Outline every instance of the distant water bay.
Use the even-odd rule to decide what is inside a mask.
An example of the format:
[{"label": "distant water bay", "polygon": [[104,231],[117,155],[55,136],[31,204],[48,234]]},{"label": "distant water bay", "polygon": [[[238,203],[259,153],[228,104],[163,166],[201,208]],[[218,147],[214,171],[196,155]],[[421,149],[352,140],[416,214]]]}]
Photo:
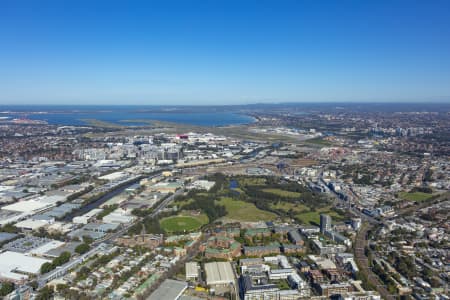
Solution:
[{"label": "distant water bay", "polygon": [[0,117],[21,118],[27,118],[33,120],[43,120],[55,125],[87,125],[85,120],[92,119],[116,124],[133,126],[148,125],[148,123],[142,122],[138,120],[153,120],[204,126],[220,126],[244,124],[255,122],[253,118],[242,114],[226,111],[222,111],[212,108],[203,107],[201,108],[191,107],[135,106],[0,106]]}]

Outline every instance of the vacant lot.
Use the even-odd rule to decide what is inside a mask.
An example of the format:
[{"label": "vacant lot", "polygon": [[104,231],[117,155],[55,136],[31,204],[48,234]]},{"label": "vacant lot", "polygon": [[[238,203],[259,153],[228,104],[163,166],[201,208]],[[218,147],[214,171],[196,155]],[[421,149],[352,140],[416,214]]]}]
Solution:
[{"label": "vacant lot", "polygon": [[165,219],[160,220],[160,224],[163,229],[167,232],[182,232],[187,231],[185,232],[196,230],[200,228],[204,224],[208,223],[208,219],[205,215],[193,216],[187,216],[179,215],[181,216],[176,216],[164,218]]},{"label": "vacant lot", "polygon": [[236,200],[230,198],[224,197],[215,203],[225,206],[227,213],[226,218],[237,221],[243,221],[254,222],[263,220],[267,221],[275,219],[277,216],[270,212],[264,211],[259,209],[252,203]]},{"label": "vacant lot", "polygon": [[288,191],[280,189],[274,188],[268,188],[266,189],[262,189],[262,191],[268,193],[276,195],[281,197],[292,198],[299,198],[301,195],[301,193],[297,192]]},{"label": "vacant lot", "polygon": [[412,192],[414,193],[406,192],[402,192],[399,194],[400,198],[411,201],[418,201],[418,202],[427,200],[433,196],[432,194],[420,192]]}]

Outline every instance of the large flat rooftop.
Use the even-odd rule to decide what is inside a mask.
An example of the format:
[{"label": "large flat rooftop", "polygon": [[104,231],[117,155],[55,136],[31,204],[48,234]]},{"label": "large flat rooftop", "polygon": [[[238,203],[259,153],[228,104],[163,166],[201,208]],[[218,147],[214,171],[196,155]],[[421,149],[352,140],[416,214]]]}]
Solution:
[{"label": "large flat rooftop", "polygon": [[7,274],[14,272],[24,273],[29,274],[38,274],[42,265],[47,262],[52,262],[49,260],[28,256],[24,254],[10,251],[7,251],[0,254],[0,276],[10,277]]},{"label": "large flat rooftop", "polygon": [[184,291],[187,287],[188,286],[186,282],[168,279],[167,278],[158,288],[158,289],[153,292],[147,299],[148,300],[175,300],[179,299]]}]

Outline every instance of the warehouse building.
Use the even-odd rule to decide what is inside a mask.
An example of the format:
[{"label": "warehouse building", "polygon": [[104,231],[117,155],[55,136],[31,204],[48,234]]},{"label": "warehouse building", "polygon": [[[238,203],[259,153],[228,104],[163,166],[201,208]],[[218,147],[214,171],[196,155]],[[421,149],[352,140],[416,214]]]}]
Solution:
[{"label": "warehouse building", "polygon": [[235,283],[235,276],[230,262],[212,262],[205,264],[206,277],[207,285],[213,287],[219,287],[228,286]]},{"label": "warehouse building", "polygon": [[185,290],[186,290],[188,286],[186,282],[179,281],[175,280],[167,279],[146,299],[149,300],[176,300],[180,299],[180,298]]},{"label": "warehouse building", "polygon": [[135,217],[126,211],[120,208],[119,208],[107,215],[102,219],[104,223],[113,223],[124,224],[128,224],[134,221]]},{"label": "warehouse building", "polygon": [[18,202],[2,207],[1,209],[6,211],[22,213],[24,217],[25,216],[37,213],[51,208],[56,206],[57,202],[65,200],[65,197],[57,196],[43,196],[37,198]]},{"label": "warehouse building", "polygon": [[7,251],[0,254],[0,279],[15,282],[21,282],[28,279],[28,275],[36,275],[40,273],[40,268],[43,264],[47,262],[51,262],[51,260],[48,260],[25,255],[26,254],[11,251]]},{"label": "warehouse building", "polygon": [[78,224],[86,224],[92,219],[103,211],[104,210],[99,208],[95,208],[91,210],[83,215],[74,217],[72,221],[73,223]]},{"label": "warehouse building", "polygon": [[188,189],[193,189],[204,190],[209,191],[215,184],[215,182],[214,181],[200,180],[195,180],[189,187],[188,185]]},{"label": "warehouse building", "polygon": [[197,280],[199,277],[199,269],[200,267],[198,263],[196,262],[187,262],[185,266],[186,272],[186,280]]}]

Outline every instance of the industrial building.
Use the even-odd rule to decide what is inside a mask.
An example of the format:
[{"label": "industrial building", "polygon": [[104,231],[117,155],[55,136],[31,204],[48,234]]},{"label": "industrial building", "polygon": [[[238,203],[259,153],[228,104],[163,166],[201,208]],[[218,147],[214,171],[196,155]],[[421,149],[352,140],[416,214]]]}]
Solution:
[{"label": "industrial building", "polygon": [[25,231],[30,231],[37,230],[42,227],[44,227],[50,225],[54,223],[54,218],[50,218],[47,220],[31,218],[24,220],[15,224],[16,227],[21,229]]},{"label": "industrial building", "polygon": [[188,188],[189,189],[193,189],[204,190],[209,191],[215,184],[215,182],[213,181],[201,180],[197,180],[190,184]]},{"label": "industrial building", "polygon": [[212,287],[221,286],[227,286],[235,283],[235,275],[232,267],[230,262],[213,262],[205,264],[206,277],[207,285]]},{"label": "industrial building", "polygon": [[150,186],[150,190],[155,191],[161,193],[173,193],[177,190],[183,187],[183,184],[180,182],[161,182],[157,183],[152,186]]},{"label": "industrial building", "polygon": [[77,237],[81,239],[85,236],[89,236],[94,239],[99,239],[103,237],[109,232],[116,230],[119,226],[120,224],[114,223],[116,224],[105,223],[101,224],[97,223],[88,223],[81,228],[76,230],[71,231],[68,235],[72,238]]},{"label": "industrial building", "polygon": [[104,217],[103,217],[102,221],[105,223],[113,223],[124,224],[128,224],[134,221],[135,217],[128,211],[126,211],[120,208],[116,209],[116,210],[109,214]]},{"label": "industrial building", "polygon": [[18,234],[2,232],[0,232],[0,243],[3,243],[13,239],[17,237],[18,235]]},{"label": "industrial building", "polygon": [[200,267],[198,263],[196,262],[188,262],[185,264],[186,274],[186,280],[197,280],[199,277],[199,271]]},{"label": "industrial building", "polygon": [[53,195],[55,196],[42,196],[32,199],[18,202],[2,207],[2,210],[25,213],[29,215],[37,213],[45,210],[55,206],[59,202],[65,201],[63,200],[67,199],[63,196]]},{"label": "industrial building", "polygon": [[149,300],[176,300],[180,299],[181,296],[188,286],[186,282],[179,281],[175,280],[167,279],[146,299]]},{"label": "industrial building", "polygon": [[16,282],[20,282],[27,279],[29,275],[35,275],[39,274],[42,265],[47,262],[52,262],[50,260],[29,256],[22,253],[7,251],[0,254],[0,278],[4,280]]},{"label": "industrial building", "polygon": [[87,224],[89,221],[90,220],[103,211],[103,209],[98,208],[94,208],[85,214],[81,216],[74,217],[72,221],[73,223],[78,224]]}]

